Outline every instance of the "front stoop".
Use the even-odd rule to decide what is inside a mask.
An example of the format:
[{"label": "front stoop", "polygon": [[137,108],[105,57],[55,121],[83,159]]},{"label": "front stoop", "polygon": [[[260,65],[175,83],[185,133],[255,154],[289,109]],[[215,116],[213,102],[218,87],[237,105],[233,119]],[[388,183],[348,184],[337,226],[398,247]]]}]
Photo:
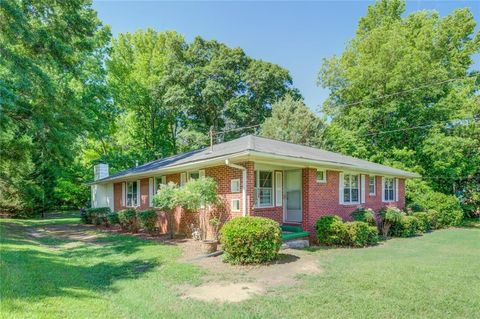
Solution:
[{"label": "front stoop", "polygon": [[294,249],[302,249],[308,247],[309,247],[309,241],[307,240],[290,240],[292,241],[287,241],[282,244],[281,249],[289,249],[287,248]]}]

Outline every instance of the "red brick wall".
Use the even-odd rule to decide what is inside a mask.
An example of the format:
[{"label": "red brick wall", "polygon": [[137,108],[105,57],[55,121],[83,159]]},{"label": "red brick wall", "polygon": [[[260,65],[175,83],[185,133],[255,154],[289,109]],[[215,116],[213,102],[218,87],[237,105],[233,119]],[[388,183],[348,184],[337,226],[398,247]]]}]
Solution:
[{"label": "red brick wall", "polygon": [[345,205],[339,203],[339,172],[335,171],[327,171],[327,179],[326,183],[317,183],[316,178],[316,170],[311,168],[305,168],[303,171],[303,221],[302,225],[304,229],[313,233],[316,220],[321,216],[326,215],[338,215],[346,220],[350,220],[350,213],[359,207],[364,207],[371,208],[376,211],[380,210],[384,206],[396,206],[400,208],[404,208],[405,201],[404,194],[404,179],[399,179],[399,202],[386,203],[382,202],[381,186],[381,176],[376,176],[376,191],[375,195],[370,196],[368,188],[368,175],[365,176],[365,203],[361,204]]},{"label": "red brick wall", "polygon": [[122,200],[122,183],[120,182],[118,183],[114,183],[114,211],[116,211],[121,210],[123,205]]},{"label": "red brick wall", "polygon": [[[321,215],[336,214],[347,220],[350,220],[350,213],[359,206],[371,208],[377,211],[383,206],[392,205],[403,208],[405,204],[405,179],[399,179],[399,202],[383,203],[381,191],[381,176],[376,176],[376,195],[369,196],[368,184],[369,178],[365,174],[365,203],[354,205],[339,205],[339,171],[327,171],[327,183],[316,183],[316,170],[312,168],[303,168],[302,173],[302,182],[303,186],[302,193],[303,227],[314,234],[314,226],[316,221]],[[243,206],[242,193],[243,183],[241,170],[222,165],[205,169],[206,176],[212,177],[218,184],[219,195],[224,199],[225,218],[232,218],[242,215]],[[242,164],[247,170],[247,210],[249,215],[267,217],[283,224],[283,207],[259,208],[254,208],[254,162],[247,162]],[[191,233],[190,224],[198,225],[199,213],[187,212],[178,207],[175,211],[174,226],[176,232],[185,233]],[[140,183],[140,195],[141,201],[139,209],[147,209],[149,205],[149,178],[143,178]],[[114,183],[114,207],[116,211],[122,209],[122,182]],[[165,213],[159,211],[159,221],[158,226],[163,233],[167,233],[167,219]],[[230,187],[231,179],[240,179],[240,192],[232,193]],[[234,212],[230,211],[232,199],[240,199],[240,212]],[[180,173],[167,175],[167,182],[180,183]]]}]

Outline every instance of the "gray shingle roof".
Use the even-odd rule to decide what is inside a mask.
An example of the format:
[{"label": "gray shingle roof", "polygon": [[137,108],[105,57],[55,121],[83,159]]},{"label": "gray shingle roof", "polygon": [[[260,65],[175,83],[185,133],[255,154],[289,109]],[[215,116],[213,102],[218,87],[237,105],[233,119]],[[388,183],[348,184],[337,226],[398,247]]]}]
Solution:
[{"label": "gray shingle roof", "polygon": [[161,159],[157,160],[113,174],[105,178],[96,181],[93,183],[103,182],[127,175],[132,176],[144,174],[153,171],[170,168],[180,165],[213,159],[226,156],[249,152],[255,152],[273,156],[285,156],[293,159],[323,162],[327,164],[329,163],[357,170],[375,171],[379,173],[409,177],[419,177],[420,175],[402,170],[337,153],[324,150],[286,142],[250,135],[249,135],[227,142],[215,144],[212,151],[209,147]]}]

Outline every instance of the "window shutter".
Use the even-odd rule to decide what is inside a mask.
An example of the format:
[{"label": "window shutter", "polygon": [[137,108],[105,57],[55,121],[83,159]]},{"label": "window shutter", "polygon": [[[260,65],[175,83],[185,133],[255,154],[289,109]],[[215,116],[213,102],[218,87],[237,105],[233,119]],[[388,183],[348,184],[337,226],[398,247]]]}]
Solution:
[{"label": "window shutter", "polygon": [[126,182],[122,182],[122,207],[125,207],[126,205]]},{"label": "window shutter", "polygon": [[344,184],[344,180],[343,182],[344,177],[344,173],[340,173],[339,176],[339,203],[342,204],[343,204],[343,200]]},{"label": "window shutter", "polygon": [[166,180],[166,176],[164,175],[165,176],[161,176],[161,184],[166,185],[167,184]]},{"label": "window shutter", "polygon": [[153,178],[149,178],[149,207],[153,207],[153,203],[154,187],[154,180]]},{"label": "window shutter", "polygon": [[181,173],[180,176],[180,185],[183,186],[186,182],[186,173]]},{"label": "window shutter", "polygon": [[399,191],[398,193],[399,185],[398,187],[399,183],[398,178],[395,178],[395,187],[394,191],[395,195],[395,201],[397,201],[398,203],[399,199]]},{"label": "window shutter", "polygon": [[140,206],[141,204],[141,197],[140,184],[140,180],[137,180],[137,206]]},{"label": "window shutter", "polygon": [[363,174],[361,174],[360,179],[360,184],[361,199],[361,203],[365,203],[365,199],[366,183],[365,175]]},{"label": "window shutter", "polygon": [[276,206],[282,206],[283,198],[283,176],[282,172],[276,172],[275,175],[275,202]]},{"label": "window shutter", "polygon": [[382,196],[382,202],[385,202],[385,179],[386,178],[382,177],[382,190],[381,188]]},{"label": "window shutter", "polygon": [[199,178],[205,178],[205,170],[199,170]]}]

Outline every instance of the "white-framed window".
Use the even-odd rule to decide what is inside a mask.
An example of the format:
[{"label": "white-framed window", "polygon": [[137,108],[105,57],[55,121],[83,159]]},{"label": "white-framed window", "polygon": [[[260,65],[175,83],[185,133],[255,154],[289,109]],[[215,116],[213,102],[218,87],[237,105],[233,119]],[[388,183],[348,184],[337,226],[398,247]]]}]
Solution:
[{"label": "white-framed window", "polygon": [[231,211],[234,212],[239,212],[240,210],[240,199],[232,199],[231,202]]},{"label": "white-framed window", "polygon": [[326,181],[326,170],[322,170],[318,169],[316,171],[316,177],[317,183],[325,183]]},{"label": "white-framed window", "polygon": [[139,190],[138,183],[137,181],[128,181],[130,182],[126,182],[126,206],[129,207],[134,207],[138,206],[138,194]]},{"label": "white-framed window", "polygon": [[254,187],[255,207],[273,207],[273,171],[265,171],[259,170],[254,172],[255,176]]},{"label": "white-framed window", "polygon": [[376,193],[376,176],[369,176],[369,195],[375,195]]},{"label": "white-framed window", "polygon": [[240,192],[240,179],[232,179],[231,182],[231,191],[232,193],[236,193]]},{"label": "white-framed window", "polygon": [[383,191],[382,189],[383,197],[383,201],[386,202],[391,202],[395,201],[395,178],[385,177],[384,176],[383,183]]},{"label": "white-framed window", "polygon": [[349,174],[347,173],[343,175],[343,203],[348,204],[354,204],[359,203],[360,197],[360,176],[357,174]]},{"label": "white-framed window", "polygon": [[205,177],[205,170],[199,170],[195,171],[190,171],[186,173],[186,177],[187,181],[192,180],[196,180],[200,178]]}]

